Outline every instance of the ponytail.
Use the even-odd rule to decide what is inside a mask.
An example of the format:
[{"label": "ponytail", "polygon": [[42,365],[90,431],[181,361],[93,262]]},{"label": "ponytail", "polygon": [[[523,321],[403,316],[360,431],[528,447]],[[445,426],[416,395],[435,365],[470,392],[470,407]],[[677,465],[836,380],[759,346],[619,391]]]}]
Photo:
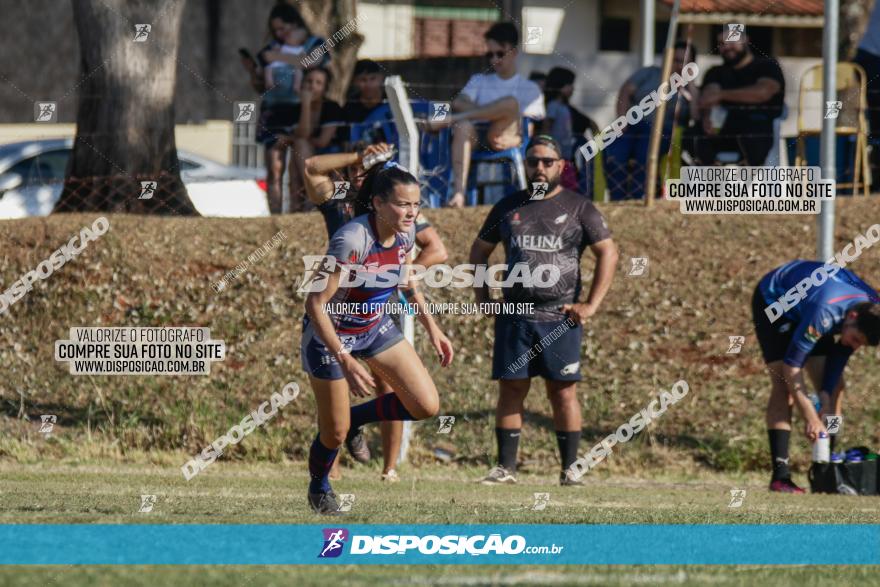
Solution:
[{"label": "ponytail", "polygon": [[373,197],[377,196],[384,202],[388,200],[396,185],[418,185],[418,180],[407,170],[395,162],[389,162],[382,165],[376,165],[367,172],[361,187],[354,202],[354,215],[358,216],[372,212],[374,208],[372,202]]}]

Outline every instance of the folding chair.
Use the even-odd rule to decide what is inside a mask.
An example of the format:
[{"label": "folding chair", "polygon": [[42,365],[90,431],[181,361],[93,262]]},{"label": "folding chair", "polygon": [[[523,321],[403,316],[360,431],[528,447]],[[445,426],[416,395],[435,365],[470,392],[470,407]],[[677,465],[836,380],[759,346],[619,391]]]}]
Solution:
[{"label": "folding chair", "polygon": [[[835,133],[837,137],[855,137],[853,172],[852,182],[846,183],[838,182],[837,188],[851,188],[853,195],[858,194],[860,184],[866,197],[869,193],[871,177],[868,167],[867,146],[867,124],[865,114],[867,107],[866,73],[860,65],[847,62],[839,62],[837,66],[836,87],[841,108],[836,113]],[[805,104],[811,95],[814,103],[817,92],[821,98],[823,87],[823,64],[813,66],[806,70],[800,80],[798,110],[798,133],[795,166],[807,165],[806,142],[809,137],[817,137],[821,135],[821,124],[826,108],[809,107]],[[814,122],[818,117],[819,123],[808,127],[806,121],[807,117]]]},{"label": "folding chair", "polygon": [[472,178],[476,173],[479,164],[488,162],[509,163],[516,185],[519,190],[527,189],[527,182],[524,161],[526,148],[531,137],[529,130],[532,119],[525,116],[522,120],[522,140],[520,146],[500,151],[484,150],[475,150],[471,155],[471,166],[467,184],[466,197],[467,205],[472,206],[478,205],[478,187]]}]

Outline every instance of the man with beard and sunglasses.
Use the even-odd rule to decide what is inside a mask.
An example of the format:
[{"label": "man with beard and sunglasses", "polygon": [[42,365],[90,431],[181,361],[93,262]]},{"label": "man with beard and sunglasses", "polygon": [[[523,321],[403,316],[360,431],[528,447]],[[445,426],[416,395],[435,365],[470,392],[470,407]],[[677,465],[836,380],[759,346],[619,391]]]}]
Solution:
[{"label": "man with beard and sunglasses", "polygon": [[[545,117],[544,99],[540,87],[535,83],[517,74],[517,63],[519,35],[515,24],[507,22],[500,22],[493,25],[484,35],[487,47],[486,56],[493,73],[473,75],[452,103],[453,113],[442,120],[429,120],[427,128],[432,132],[452,125],[452,162],[453,180],[452,193],[447,203],[449,207],[462,207],[465,202],[466,184],[469,172],[471,154],[475,146],[482,150],[500,151],[519,146],[522,141],[521,119],[525,116],[539,121]],[[475,122],[486,122],[488,126],[475,127]]]},{"label": "man with beard and sunglasses", "polygon": [[[523,404],[533,377],[543,377],[552,409],[561,463],[560,484],[564,486],[583,485],[570,467],[576,459],[581,433],[581,408],[576,394],[580,373],[583,324],[596,313],[611,284],[618,258],[617,249],[604,218],[588,198],[559,186],[564,163],[560,144],[551,136],[541,135],[532,139],[526,153],[526,166],[530,189],[517,192],[503,199],[492,208],[471,248],[470,264],[485,266],[499,242],[503,243],[508,273],[515,264],[525,263],[534,277],[541,264],[558,268],[557,279],[533,280],[532,284],[517,283],[503,289],[504,302],[533,304],[534,312],[528,315],[497,315],[495,319],[492,379],[499,381],[499,395],[496,407],[496,434],[499,462],[481,482],[485,484],[515,483],[518,444],[522,426]],[[585,301],[581,301],[581,255],[588,246],[597,258],[594,276]],[[482,303],[490,301],[486,285],[475,285],[476,302]]]},{"label": "man with beard and sunglasses", "polygon": [[738,151],[751,167],[763,165],[773,145],[773,121],[782,115],[784,104],[785,80],[779,64],[774,59],[755,56],[750,48],[748,36],[743,31],[737,40],[727,40],[728,33],[722,33],[719,37],[719,51],[724,64],[713,67],[706,73],[700,93],[699,107],[703,122],[702,127],[705,136],[697,138],[695,146],[696,155],[702,165],[714,165],[717,153],[724,151]]}]

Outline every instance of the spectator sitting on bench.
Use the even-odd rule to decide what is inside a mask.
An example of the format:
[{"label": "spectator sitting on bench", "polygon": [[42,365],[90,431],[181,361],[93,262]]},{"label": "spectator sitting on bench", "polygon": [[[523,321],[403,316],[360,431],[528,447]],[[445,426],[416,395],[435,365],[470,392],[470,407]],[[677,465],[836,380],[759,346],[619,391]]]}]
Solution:
[{"label": "spectator sitting on bench", "polygon": [[[486,55],[494,73],[473,75],[452,103],[453,113],[440,120],[428,120],[428,130],[437,130],[449,126],[453,127],[452,153],[453,193],[446,205],[453,207],[462,207],[465,202],[465,193],[472,149],[475,143],[480,149],[500,151],[519,146],[522,140],[521,118],[543,119],[545,114],[543,94],[537,84],[522,77],[516,72],[519,36],[515,24],[504,22],[493,25],[484,35],[488,50]],[[488,129],[477,128],[474,122],[489,122]]]},{"label": "spectator sitting on bench", "polygon": [[331,81],[331,74],[328,68],[321,67],[312,67],[305,70],[300,91],[301,102],[299,122],[290,138],[293,148],[289,164],[290,184],[291,212],[307,211],[311,207],[306,202],[304,182],[304,163],[306,159],[328,147],[334,142],[338,129],[343,123],[343,113],[341,107],[335,102],[324,97]]},{"label": "spectator sitting on bench", "polygon": [[[606,182],[611,200],[640,199],[644,197],[652,128],[656,112],[652,112],[636,124],[625,127],[621,136],[607,147],[603,157]],[[662,68],[654,65],[638,69],[626,80],[619,90],[617,100],[617,116],[624,115],[662,85]],[[694,99],[693,87],[689,86],[681,89],[667,101],[659,149],[661,156],[669,150],[676,124],[688,127],[692,114],[691,104]],[[680,39],[674,46],[672,72],[681,75],[685,65],[696,60],[696,51],[693,45]],[[630,168],[630,160],[634,161],[634,167]]]},{"label": "spectator sitting on bench", "polygon": [[[344,119],[348,126],[345,130],[345,136],[339,138],[344,142],[350,142],[351,125],[363,122],[371,115],[374,110],[383,104],[384,98],[384,73],[380,65],[373,60],[363,59],[356,63],[352,77],[351,84],[356,90],[354,98],[347,101],[343,107]],[[369,142],[383,142],[386,137],[361,137]]]},{"label": "spectator sitting on bench", "polygon": [[719,37],[719,51],[724,63],[710,69],[705,75],[700,93],[699,108],[703,121],[694,146],[695,154],[702,165],[714,165],[718,152],[727,151],[738,151],[751,167],[763,165],[774,143],[773,120],[782,115],[784,106],[785,82],[782,71],[777,61],[768,57],[756,57],[751,50],[747,35],[743,32],[738,40],[727,41],[723,32]]}]

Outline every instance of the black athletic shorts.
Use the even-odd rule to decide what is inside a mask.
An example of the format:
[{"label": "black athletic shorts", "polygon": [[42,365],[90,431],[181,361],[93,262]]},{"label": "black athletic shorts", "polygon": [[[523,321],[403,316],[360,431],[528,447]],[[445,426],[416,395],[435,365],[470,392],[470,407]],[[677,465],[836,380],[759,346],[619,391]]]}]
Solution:
[{"label": "black athletic shorts", "polygon": [[[797,324],[783,317],[771,323],[765,312],[767,304],[758,286],[754,293],[752,301],[752,311],[755,330],[765,363],[783,360],[790,344]],[[829,335],[820,338],[809,356],[827,356],[835,342],[833,336]]]},{"label": "black athletic shorts", "polygon": [[522,379],[536,377],[557,381],[580,381],[582,326],[567,318],[556,321],[533,321],[517,316],[501,314],[495,317],[495,336],[493,354],[492,379]]}]

